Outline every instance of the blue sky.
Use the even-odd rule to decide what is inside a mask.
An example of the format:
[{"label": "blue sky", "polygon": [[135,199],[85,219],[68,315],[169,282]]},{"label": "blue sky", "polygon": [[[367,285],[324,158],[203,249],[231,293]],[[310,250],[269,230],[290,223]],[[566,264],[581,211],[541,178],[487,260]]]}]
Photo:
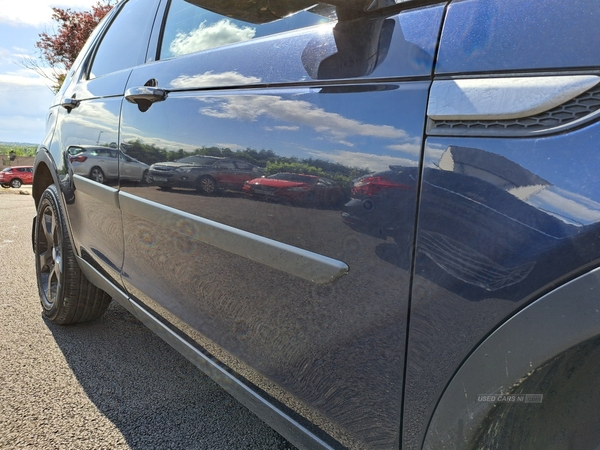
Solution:
[{"label": "blue sky", "polygon": [[24,68],[17,63],[25,56],[37,56],[35,43],[39,38],[39,32],[53,32],[52,12],[50,8],[54,6],[79,10],[90,9],[97,0],[21,0],[16,2],[9,0],[2,0],[0,11],[0,141],[33,143],[38,144],[43,137],[45,129],[45,118],[48,107],[54,97],[48,86],[49,82],[31,70]]}]

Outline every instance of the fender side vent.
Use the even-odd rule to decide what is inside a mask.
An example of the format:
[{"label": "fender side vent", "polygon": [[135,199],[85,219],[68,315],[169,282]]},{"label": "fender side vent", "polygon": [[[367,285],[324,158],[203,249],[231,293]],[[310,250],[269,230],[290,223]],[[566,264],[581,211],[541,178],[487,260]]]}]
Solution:
[{"label": "fender side vent", "polygon": [[522,118],[505,120],[436,120],[428,119],[428,135],[437,136],[499,136],[504,137],[511,136],[515,137],[550,134],[574,128],[591,121],[600,116],[600,84],[592,89],[553,109],[531,116]]}]

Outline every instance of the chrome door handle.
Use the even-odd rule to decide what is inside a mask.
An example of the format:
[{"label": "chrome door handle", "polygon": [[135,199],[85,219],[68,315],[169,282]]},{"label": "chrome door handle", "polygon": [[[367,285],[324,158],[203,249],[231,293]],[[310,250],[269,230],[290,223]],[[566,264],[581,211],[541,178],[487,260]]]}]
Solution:
[{"label": "chrome door handle", "polygon": [[145,112],[153,103],[163,101],[167,98],[168,91],[159,88],[148,86],[142,86],[140,87],[135,87],[127,89],[125,93],[125,99],[130,102],[137,104],[140,111]]},{"label": "chrome door handle", "polygon": [[69,112],[73,109],[79,106],[80,102],[81,101],[74,99],[76,98],[64,98],[62,102],[61,101],[61,106],[67,110]]}]

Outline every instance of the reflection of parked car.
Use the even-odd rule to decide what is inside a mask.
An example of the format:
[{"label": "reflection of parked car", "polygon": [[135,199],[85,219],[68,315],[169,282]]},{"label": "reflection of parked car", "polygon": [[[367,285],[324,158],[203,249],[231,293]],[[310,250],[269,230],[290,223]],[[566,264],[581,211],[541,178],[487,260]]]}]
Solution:
[{"label": "reflection of parked car", "polygon": [[18,188],[23,184],[32,184],[33,174],[33,166],[15,166],[13,167],[8,167],[4,169],[0,172],[0,186],[7,188],[9,187]]},{"label": "reflection of parked car", "polygon": [[260,197],[271,198],[288,201],[296,203],[303,203],[327,205],[333,206],[338,204],[342,201],[344,194],[343,188],[334,181],[326,178],[310,175],[291,173],[278,173],[267,177],[257,178],[246,182],[243,189],[246,194]]},{"label": "reflection of parked car", "polygon": [[153,164],[150,168],[150,174],[152,178],[152,183],[164,189],[175,187],[193,188],[205,194],[213,194],[220,189],[241,191],[245,182],[263,174],[263,170],[254,165],[244,161],[227,158],[223,158],[208,156],[194,155],[182,158],[174,162],[164,162]]},{"label": "reflection of parked car", "polygon": [[382,238],[395,235],[406,223],[405,218],[411,214],[410,210],[415,200],[415,192],[413,187],[418,176],[417,168],[411,167],[390,166],[390,170],[364,176],[355,180],[351,192],[351,199],[345,205],[342,214],[343,221],[354,229]]},{"label": "reflection of parked car", "polygon": [[102,183],[108,180],[116,180],[120,176],[122,180],[141,182],[139,181],[149,182],[148,175],[148,165],[126,155],[119,150],[106,147],[97,147],[73,146],[68,149],[69,159],[72,166],[74,174],[85,176],[97,182]]}]

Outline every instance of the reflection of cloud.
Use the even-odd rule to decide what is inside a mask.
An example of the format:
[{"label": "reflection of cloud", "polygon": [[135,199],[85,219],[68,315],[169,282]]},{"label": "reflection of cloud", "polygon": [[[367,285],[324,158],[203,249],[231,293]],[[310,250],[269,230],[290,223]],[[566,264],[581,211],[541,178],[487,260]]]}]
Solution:
[{"label": "reflection of cloud", "polygon": [[233,151],[241,150],[245,150],[247,147],[238,144],[228,143],[216,143],[215,146],[222,148],[228,148]]},{"label": "reflection of cloud", "polygon": [[388,170],[390,165],[395,165],[409,167],[414,167],[418,165],[417,161],[405,158],[401,158],[390,156],[382,156],[365,153],[353,152],[344,150],[333,152],[326,152],[315,150],[307,152],[313,157],[332,161],[343,164],[348,167],[355,167],[367,169],[376,172]]},{"label": "reflection of cloud", "polygon": [[335,139],[340,140],[348,136],[355,135],[394,139],[407,138],[407,132],[389,125],[378,125],[363,123],[357,120],[347,118],[339,114],[328,112],[315,106],[309,102],[300,100],[287,100],[277,96],[257,95],[259,96],[233,96],[222,101],[210,100],[211,106],[201,109],[201,113],[212,117],[252,121],[256,121],[263,115],[277,120],[290,122],[294,124],[305,125],[320,133],[326,134]]},{"label": "reflection of cloud", "polygon": [[420,155],[421,149],[421,142],[419,138],[413,138],[412,142],[408,142],[401,144],[390,145],[386,148],[393,150],[402,152],[417,156]]},{"label": "reflection of cloud", "polygon": [[527,203],[558,218],[566,223],[577,225],[588,225],[600,222],[600,204],[584,196],[566,191],[555,186],[551,186],[546,189],[540,190],[527,199]]},{"label": "reflection of cloud", "polygon": [[122,132],[122,137],[125,142],[130,143],[136,141],[136,140],[146,145],[153,145],[157,148],[167,151],[177,151],[181,149],[185,152],[192,152],[202,146],[196,145],[192,145],[155,137],[150,137],[146,135],[142,135],[138,129],[125,127]]},{"label": "reflection of cloud", "polygon": [[175,38],[168,48],[173,56],[178,56],[222,46],[238,42],[250,40],[255,36],[256,30],[250,27],[240,27],[228,20],[229,19],[224,19],[207,26],[206,21],[202,23],[195,29],[188,33],[178,32]]},{"label": "reflection of cloud", "polygon": [[176,78],[170,83],[171,87],[180,89],[185,88],[194,88],[208,86],[222,86],[255,84],[261,82],[261,78],[249,76],[245,76],[237,72],[233,71],[214,74],[212,70],[205,73],[191,76],[183,75]]}]

